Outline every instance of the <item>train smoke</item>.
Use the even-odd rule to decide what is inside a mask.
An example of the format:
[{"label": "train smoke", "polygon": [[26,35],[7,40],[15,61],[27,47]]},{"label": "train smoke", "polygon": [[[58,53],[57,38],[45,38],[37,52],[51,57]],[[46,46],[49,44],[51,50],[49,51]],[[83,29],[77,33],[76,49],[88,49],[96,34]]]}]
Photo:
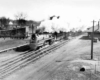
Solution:
[{"label": "train smoke", "polygon": [[55,17],[51,18],[53,19],[50,18],[51,20],[48,19],[44,21],[40,24],[41,25],[37,27],[40,28],[45,27],[45,31],[48,32],[56,32],[54,31],[58,32],[61,31],[68,32],[69,31],[68,24],[65,23],[61,21],[61,18],[60,20],[59,16]]},{"label": "train smoke", "polygon": [[54,16],[50,17],[50,19],[45,20],[42,22],[41,22],[40,26],[37,27],[40,28],[44,27],[46,32],[55,32],[56,31],[57,32],[62,31],[66,32],[73,31],[77,31],[81,30],[82,31],[86,30],[86,28],[84,24],[81,20],[76,19],[70,20],[72,21],[67,21],[59,16]]}]

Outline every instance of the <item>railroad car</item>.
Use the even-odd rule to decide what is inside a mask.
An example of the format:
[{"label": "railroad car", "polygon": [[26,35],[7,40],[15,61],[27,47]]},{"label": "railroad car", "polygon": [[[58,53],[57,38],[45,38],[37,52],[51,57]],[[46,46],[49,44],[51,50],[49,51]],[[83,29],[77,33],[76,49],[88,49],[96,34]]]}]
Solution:
[{"label": "railroad car", "polygon": [[4,30],[0,30],[0,37],[8,37],[12,38],[23,39],[28,37],[26,32],[26,28],[14,28],[16,29]]},{"label": "railroad car", "polygon": [[4,30],[0,30],[0,37],[9,37],[10,35],[10,31],[6,30],[8,31]]},{"label": "railroad car", "polygon": [[11,38],[23,39],[27,37],[25,28],[19,28],[11,30]]}]

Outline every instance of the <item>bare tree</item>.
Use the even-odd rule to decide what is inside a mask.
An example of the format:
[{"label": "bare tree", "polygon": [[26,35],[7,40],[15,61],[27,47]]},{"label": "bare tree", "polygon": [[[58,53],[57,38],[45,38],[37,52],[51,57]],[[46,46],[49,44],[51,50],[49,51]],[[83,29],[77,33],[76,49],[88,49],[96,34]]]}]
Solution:
[{"label": "bare tree", "polygon": [[26,19],[27,18],[27,14],[26,14],[22,12],[15,14],[15,16],[16,20],[21,19]]},{"label": "bare tree", "polygon": [[26,25],[27,19],[26,21],[27,14],[20,12],[22,13],[18,13],[15,15],[16,21],[19,26],[23,26]]},{"label": "bare tree", "polygon": [[7,29],[10,21],[10,19],[5,17],[1,17],[0,20],[0,28],[3,29]]}]

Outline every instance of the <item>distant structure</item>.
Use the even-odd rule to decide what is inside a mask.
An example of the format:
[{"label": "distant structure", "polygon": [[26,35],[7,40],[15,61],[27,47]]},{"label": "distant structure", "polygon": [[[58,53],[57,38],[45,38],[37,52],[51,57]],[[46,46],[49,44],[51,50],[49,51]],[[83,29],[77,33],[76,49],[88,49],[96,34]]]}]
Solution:
[{"label": "distant structure", "polygon": [[[94,26],[94,37],[100,38],[100,26],[99,25],[95,25],[97,26]],[[86,31],[89,37],[91,37],[92,31],[93,28],[91,27],[86,30]]]},{"label": "distant structure", "polygon": [[41,22],[38,22],[30,20],[26,20],[25,24],[24,25],[20,25],[16,20],[10,20],[9,25],[8,23],[8,28],[4,29],[5,30],[0,30],[0,37],[7,37],[19,39],[20,37],[20,39],[23,38],[23,39],[29,37],[34,33],[35,33],[35,32],[37,28],[37,26],[39,26]]}]

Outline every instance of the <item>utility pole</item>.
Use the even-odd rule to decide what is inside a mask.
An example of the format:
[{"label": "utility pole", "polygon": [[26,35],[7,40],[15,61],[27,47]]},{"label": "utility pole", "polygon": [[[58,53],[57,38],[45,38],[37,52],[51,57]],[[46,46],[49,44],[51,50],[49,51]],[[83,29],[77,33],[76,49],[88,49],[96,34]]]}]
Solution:
[{"label": "utility pole", "polygon": [[33,23],[32,25],[32,35],[33,33]]},{"label": "utility pole", "polygon": [[99,20],[98,22],[98,31],[99,29]]},{"label": "utility pole", "polygon": [[95,21],[93,19],[92,23],[93,21],[93,26],[91,34],[91,59],[93,59],[93,41],[94,37],[93,39],[94,35],[94,25]]},{"label": "utility pole", "polygon": [[32,34],[36,33],[37,27],[36,25],[32,24]]}]

